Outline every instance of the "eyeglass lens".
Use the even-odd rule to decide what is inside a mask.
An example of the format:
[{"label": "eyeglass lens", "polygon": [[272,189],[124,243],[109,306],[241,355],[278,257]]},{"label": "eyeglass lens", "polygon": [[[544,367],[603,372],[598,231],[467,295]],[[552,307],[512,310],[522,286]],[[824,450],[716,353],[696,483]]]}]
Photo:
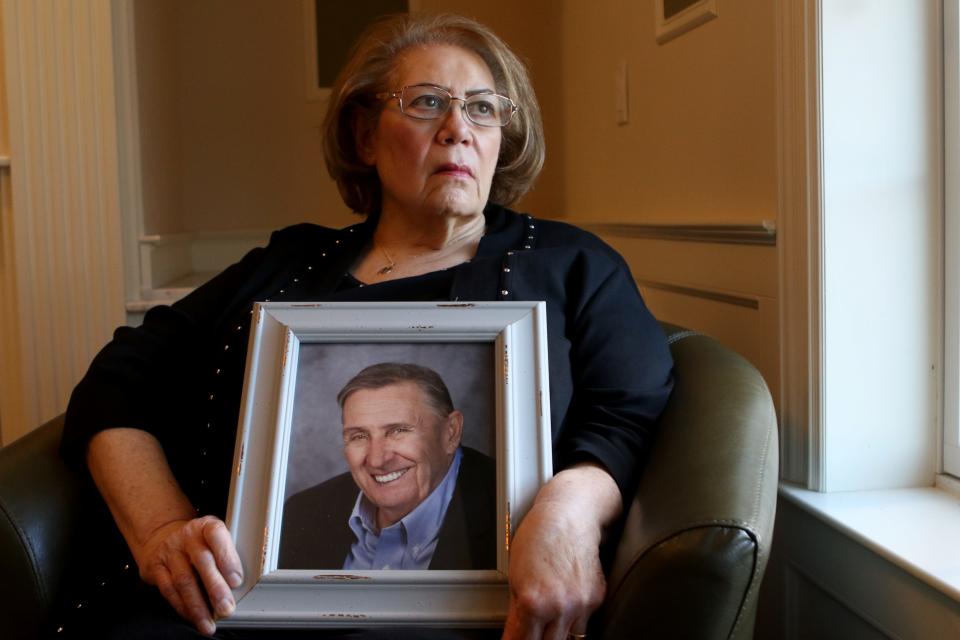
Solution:
[{"label": "eyeglass lens", "polygon": [[477,125],[495,127],[505,126],[510,120],[513,114],[512,102],[508,98],[494,94],[476,94],[463,99],[455,98],[441,88],[428,85],[405,86],[401,93],[400,106],[405,114],[418,119],[434,119],[442,117],[446,114],[454,100],[462,100],[466,117]]}]

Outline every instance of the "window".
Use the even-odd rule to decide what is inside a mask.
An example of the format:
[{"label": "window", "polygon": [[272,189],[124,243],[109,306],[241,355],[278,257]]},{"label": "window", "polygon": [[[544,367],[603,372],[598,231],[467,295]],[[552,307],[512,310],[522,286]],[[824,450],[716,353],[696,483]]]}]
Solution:
[{"label": "window", "polygon": [[957,43],[960,36],[960,0],[944,0],[943,8],[944,40],[944,92],[944,203],[945,207],[944,234],[944,351],[943,466],[944,472],[960,477],[960,181],[956,180],[960,172],[960,48]]}]

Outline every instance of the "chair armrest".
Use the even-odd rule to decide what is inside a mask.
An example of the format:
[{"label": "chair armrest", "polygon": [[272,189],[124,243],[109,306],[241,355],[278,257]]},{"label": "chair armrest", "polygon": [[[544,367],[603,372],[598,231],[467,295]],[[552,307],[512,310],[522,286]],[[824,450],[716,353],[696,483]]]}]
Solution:
[{"label": "chair armrest", "polygon": [[602,637],[751,638],[757,593],[768,556],[775,508],[778,470],[778,446],[776,417],[769,391],[757,370],[740,356],[710,338],[667,326],[674,360],[675,388],[659,422],[659,434],[625,521],[608,580],[608,597],[596,621]]},{"label": "chair armrest", "polygon": [[0,615],[8,638],[38,638],[47,630],[53,609],[60,595],[66,578],[64,568],[69,564],[72,540],[80,520],[82,484],[75,473],[60,458],[58,451],[64,416],[60,416],[0,450],[0,564],[3,568],[3,578],[0,582]]}]

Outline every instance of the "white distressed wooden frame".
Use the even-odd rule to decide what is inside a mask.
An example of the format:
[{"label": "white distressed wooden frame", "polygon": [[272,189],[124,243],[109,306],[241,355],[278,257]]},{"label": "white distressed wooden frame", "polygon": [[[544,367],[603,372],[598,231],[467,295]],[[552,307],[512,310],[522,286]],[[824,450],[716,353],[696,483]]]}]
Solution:
[{"label": "white distressed wooden frame", "polygon": [[[238,603],[235,614],[217,625],[243,627],[344,627],[402,625],[431,626],[492,626],[504,622],[508,604],[507,576],[511,535],[531,505],[537,490],[552,474],[545,306],[544,302],[268,303],[256,305],[250,338],[227,520],[244,567],[244,583],[233,592]],[[416,571],[277,570],[277,559],[299,349],[301,344],[328,342],[490,342],[495,350],[496,400],[497,530],[504,532],[498,543],[497,570]]]}]

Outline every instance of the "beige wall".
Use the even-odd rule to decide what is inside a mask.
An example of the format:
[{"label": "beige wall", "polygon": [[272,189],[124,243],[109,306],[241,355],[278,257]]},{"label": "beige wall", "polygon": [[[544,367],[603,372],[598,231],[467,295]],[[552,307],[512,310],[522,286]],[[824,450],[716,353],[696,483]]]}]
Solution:
[{"label": "beige wall", "polygon": [[319,128],[324,104],[306,101],[302,0],[279,0],[267,3],[256,0],[135,0],[138,88],[143,184],[143,230],[147,234],[275,228],[307,220],[334,225],[346,224],[354,220],[341,202],[332,181],[327,177],[322,159]]},{"label": "beige wall", "polygon": [[547,153],[545,166],[533,189],[514,207],[542,217],[556,217],[563,214],[563,178],[565,149],[564,140],[564,108],[562,56],[564,45],[563,41],[561,5],[554,0],[529,0],[522,2],[511,0],[494,0],[480,3],[463,0],[421,0],[417,5],[424,11],[448,11],[472,17],[486,24],[508,43],[527,65],[540,104],[544,124]]},{"label": "beige wall", "polygon": [[[657,222],[748,222],[776,219],[775,63],[776,51],[773,4],[764,0],[723,3],[719,18],[664,45],[655,44],[652,3],[626,0],[512,2],[496,0],[479,5],[461,0],[422,0],[413,4],[426,11],[455,10],[489,23],[528,62],[544,114],[548,154],[543,176],[519,207],[544,216],[565,215],[573,219]],[[158,166],[169,166],[144,184],[146,231],[263,228],[309,219],[335,225],[351,221],[323,167],[319,128],[324,104],[304,99],[304,41],[301,1],[218,0],[190,1],[137,0],[137,10],[149,14],[150,28],[137,31],[146,37],[148,79],[141,73],[141,117],[156,125],[157,137],[147,143]],[[629,63],[630,123],[619,127],[614,120],[614,70],[621,59]],[[169,49],[176,30],[177,51]],[[178,128],[181,135],[160,135]]]},{"label": "beige wall", "polygon": [[[765,220],[776,221],[778,207],[776,117],[777,42],[774,3],[764,0],[746,0],[719,3],[719,17],[661,46],[655,42],[653,3],[628,0],[565,1],[562,6],[562,57],[564,214],[574,222],[624,222],[628,231],[619,236],[608,234],[604,237],[624,255],[641,285],[648,305],[656,317],[715,336],[751,360],[765,377],[776,400],[779,395],[779,342],[778,262],[777,247],[656,240],[629,233],[630,225],[758,223]],[[627,125],[616,124],[614,79],[618,61],[626,61],[629,73],[630,116]]]},{"label": "beige wall", "polygon": [[[776,218],[775,66],[776,56],[774,4],[768,0],[742,0],[720,3],[720,17],[662,46],[655,43],[653,3],[630,0],[564,1],[563,6],[563,58],[565,210],[574,219],[666,223],[752,221]],[[619,127],[614,116],[614,72],[618,60],[626,60],[629,68],[630,123]]]},{"label": "beige wall", "polygon": [[137,79],[137,97],[139,112],[142,182],[143,228],[146,233],[176,233],[184,230],[183,199],[183,154],[181,118],[179,36],[180,15],[179,4],[168,0],[137,0],[134,13]]},{"label": "beige wall", "polygon": [[181,35],[180,46],[184,173],[184,228],[194,230],[261,228],[282,226],[306,220],[341,226],[355,220],[341,201],[332,181],[328,178],[322,158],[319,126],[323,116],[324,103],[305,101],[304,34],[301,1],[222,0],[180,1]]},{"label": "beige wall", "polygon": [[[145,233],[272,228],[307,220],[338,227],[357,220],[344,206],[323,164],[320,129],[325,104],[306,101],[302,0],[280,0],[268,3],[257,0],[137,0],[135,6],[138,70],[138,91],[143,171],[144,225]],[[543,215],[558,215],[562,210],[562,100],[560,76],[561,14],[549,0],[521,3],[498,0],[475,7],[461,0],[424,0],[418,4],[423,11],[458,11],[489,23],[530,64],[536,91],[542,103],[548,143],[548,163],[536,187],[518,206]]]}]

